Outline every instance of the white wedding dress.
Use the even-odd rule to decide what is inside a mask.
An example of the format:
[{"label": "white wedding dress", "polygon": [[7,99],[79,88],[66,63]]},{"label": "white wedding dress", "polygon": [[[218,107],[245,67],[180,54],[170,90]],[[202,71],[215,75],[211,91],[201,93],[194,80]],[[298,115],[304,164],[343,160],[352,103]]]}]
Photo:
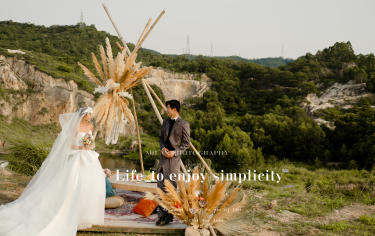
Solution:
[{"label": "white wedding dress", "polygon": [[99,154],[93,150],[82,150],[72,149],[72,144],[79,146],[83,146],[81,139],[86,133],[81,131],[77,132],[71,132],[75,129],[76,131],[82,115],[70,113],[69,121],[64,121],[60,114],[60,122],[63,126],[63,130],[59,135],[50,153],[38,171],[26,187],[20,197],[14,201],[4,205],[0,206],[0,236],[71,236],[76,235],[77,229],[90,228],[93,224],[104,225],[105,200],[105,175],[98,158]]},{"label": "white wedding dress", "polygon": [[[98,158],[99,154],[92,150],[73,150],[69,157],[69,165],[72,172],[78,173],[74,184],[75,188],[71,194],[72,197],[68,197],[61,208],[59,212],[56,216],[40,234],[42,236],[56,235],[55,231],[64,232],[68,227],[61,223],[66,221],[71,217],[68,213],[74,210],[79,212],[79,220],[71,223],[76,224],[78,221],[77,229],[82,229],[91,227],[93,224],[104,225],[105,198],[105,176]],[[83,146],[81,139],[87,133],[79,131],[77,135],[75,142],[77,146]],[[71,235],[69,232],[60,235]]]}]

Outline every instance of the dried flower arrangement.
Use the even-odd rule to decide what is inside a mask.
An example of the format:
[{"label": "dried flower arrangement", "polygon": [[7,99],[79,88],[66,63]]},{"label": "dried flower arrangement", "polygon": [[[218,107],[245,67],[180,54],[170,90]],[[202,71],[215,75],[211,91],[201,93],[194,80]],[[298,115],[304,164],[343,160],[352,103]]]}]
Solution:
[{"label": "dried flower arrangement", "polygon": [[133,99],[133,97],[128,91],[139,83],[142,79],[153,67],[141,67],[141,62],[136,63],[137,53],[146,38],[164,13],[163,11],[151,26],[151,19],[149,19],[133,50],[131,53],[126,44],[122,45],[116,41],[116,45],[120,50],[114,59],[111,45],[108,38],[105,39],[106,45],[106,49],[101,45],[99,45],[101,64],[93,52],[91,53],[94,66],[100,78],[98,78],[86,67],[79,62],[77,62],[84,72],[84,74],[98,86],[94,92],[103,93],[98,99],[94,107],[93,116],[98,128],[105,131],[106,144],[112,143],[113,144],[117,143],[119,134],[123,132],[127,122],[131,123],[135,121],[129,106],[129,101],[126,99]]},{"label": "dried flower arrangement", "polygon": [[[234,202],[241,188],[241,187],[235,188],[230,194],[226,194],[228,186],[228,182],[218,180],[215,185],[210,188],[208,182],[208,178],[207,174],[203,182],[200,177],[190,181],[187,183],[182,179],[177,181],[178,191],[174,188],[170,181],[164,181],[166,192],[162,191],[159,187],[157,190],[158,194],[146,193],[146,198],[149,199],[154,200],[187,225],[189,225],[185,232],[200,232],[204,235],[209,234],[209,228],[211,227],[215,228],[219,226],[239,212],[239,211],[246,203],[246,199],[244,195],[240,201]],[[198,176],[199,176],[198,168],[195,168],[193,172]]]}]

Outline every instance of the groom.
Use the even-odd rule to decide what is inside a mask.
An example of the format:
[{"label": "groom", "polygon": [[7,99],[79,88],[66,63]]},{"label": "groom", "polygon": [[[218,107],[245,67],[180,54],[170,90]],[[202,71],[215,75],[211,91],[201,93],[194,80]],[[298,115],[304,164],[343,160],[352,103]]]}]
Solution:
[{"label": "groom", "polygon": [[[179,116],[180,106],[180,102],[176,100],[170,100],[165,103],[167,110],[168,118],[164,119],[161,128],[159,138],[161,153],[157,173],[163,176],[163,180],[157,180],[157,187],[161,188],[165,192],[164,180],[170,180],[174,187],[177,188],[176,178],[180,168],[180,162],[181,154],[190,146],[190,127],[188,122],[184,120]],[[158,206],[158,219],[155,225],[161,226],[173,221],[173,215],[161,206]]]}]

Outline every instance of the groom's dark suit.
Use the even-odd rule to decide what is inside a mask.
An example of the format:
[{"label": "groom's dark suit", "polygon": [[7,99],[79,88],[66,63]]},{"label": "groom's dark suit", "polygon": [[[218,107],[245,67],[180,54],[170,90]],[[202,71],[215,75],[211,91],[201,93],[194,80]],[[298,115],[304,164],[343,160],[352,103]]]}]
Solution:
[{"label": "groom's dark suit", "polygon": [[[179,172],[181,155],[190,145],[190,128],[189,123],[178,116],[175,121],[169,117],[163,120],[163,123],[161,127],[159,138],[160,149],[162,150],[165,146],[169,151],[173,150],[175,153],[172,158],[168,158],[164,156],[162,152],[160,158],[157,172],[163,174],[164,180],[170,180],[170,174],[175,173],[176,177]],[[164,181],[157,181],[157,186],[165,191],[164,186]],[[160,211],[159,209],[159,217],[163,216],[166,212],[164,210]],[[172,184],[177,188],[177,183],[171,180]]]}]

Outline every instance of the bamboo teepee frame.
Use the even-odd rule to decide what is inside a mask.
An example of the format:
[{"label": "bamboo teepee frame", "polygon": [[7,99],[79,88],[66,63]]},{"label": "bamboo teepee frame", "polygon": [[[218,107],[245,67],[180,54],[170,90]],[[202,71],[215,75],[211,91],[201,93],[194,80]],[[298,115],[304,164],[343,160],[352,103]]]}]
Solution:
[{"label": "bamboo teepee frame", "polygon": [[[166,108],[164,104],[156,94],[148,83],[142,78],[142,84],[144,89],[159,121],[162,125],[163,120],[157,107],[149,91],[151,91],[161,106],[166,112]],[[107,7],[102,2],[102,5],[119,37],[123,45],[125,53],[129,56],[131,53],[127,46],[126,42],[117,27]],[[132,103],[132,108],[134,117],[134,121],[136,124],[140,158],[142,171],[144,174],[143,160],[142,156],[141,143],[140,135],[137,117],[135,107],[134,100],[133,96]],[[137,47],[132,51],[138,50],[143,42],[153,28],[163,15],[164,15],[165,11],[163,10],[151,26],[148,31],[144,30],[140,38],[140,42],[136,43],[139,47]],[[192,143],[190,141],[190,146],[203,164],[209,173],[216,179],[216,177],[213,173],[211,169],[204,160],[199,153]],[[181,159],[180,165],[184,173],[187,174],[186,169]],[[148,28],[151,22],[151,19],[149,19],[145,28]]]}]

